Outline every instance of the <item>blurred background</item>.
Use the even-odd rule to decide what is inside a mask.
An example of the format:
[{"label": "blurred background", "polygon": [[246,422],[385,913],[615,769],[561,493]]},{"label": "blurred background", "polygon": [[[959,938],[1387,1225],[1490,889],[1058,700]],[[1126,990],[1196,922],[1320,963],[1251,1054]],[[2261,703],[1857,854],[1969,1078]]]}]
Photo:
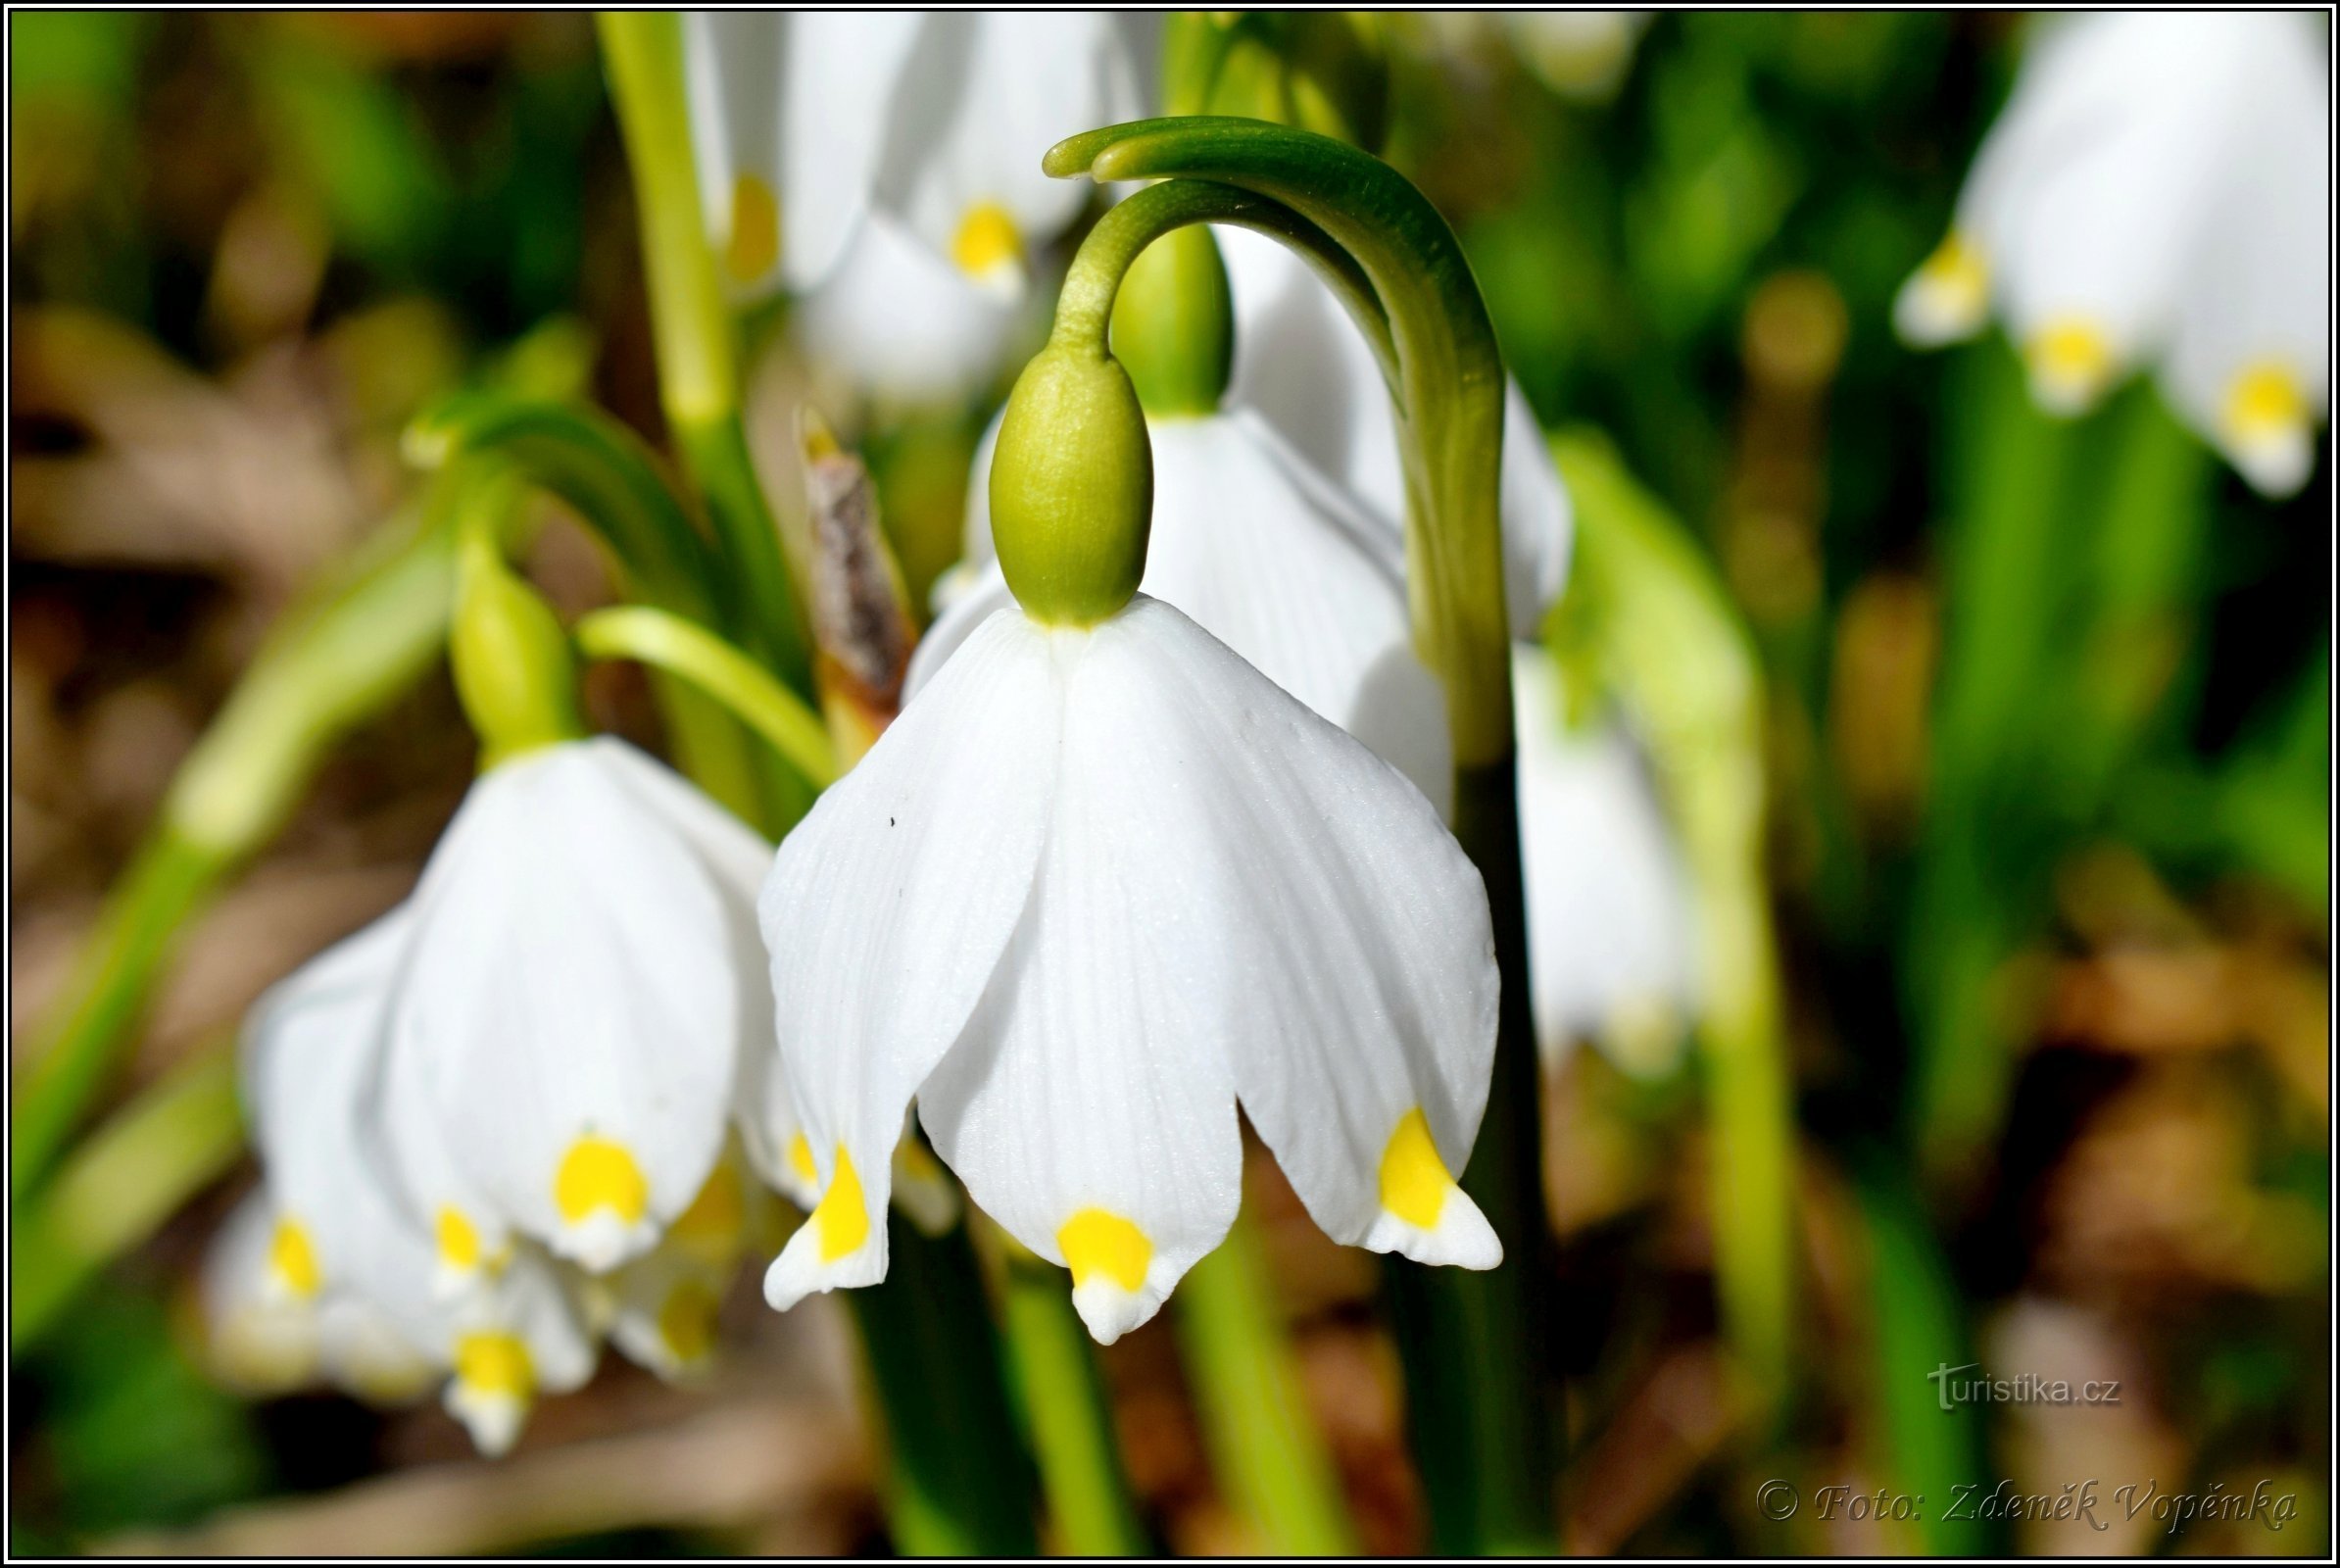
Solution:
[{"label": "blurred background", "polygon": [[[2015,379],[2003,341],[1918,355],[1892,333],[1893,294],[1934,244],[2021,55],[2017,16],[1662,15],[1588,58],[1525,59],[1498,29],[1390,19],[1389,155],[1451,219],[1477,269],[1512,368],[1547,428],[1589,426],[1703,548],[1761,662],[1770,901],[1779,925],[1800,1152],[1798,1395],[1779,1431],[1748,1430],[1718,1361],[1698,1090],[1687,1072],[1634,1079],[1584,1049],[1549,1075],[1547,1187],[1565,1273],[1553,1334],[1568,1374],[1567,1544],[1588,1552],[2330,1550],[2328,783],[2331,470],[2275,504],[2208,459],[2193,479],[2198,546],[2108,647],[2083,648],[2072,618],[2007,632],[1950,565],[1977,416]],[[661,439],[631,194],[587,17],[17,14],[10,24],[10,1027],[20,1049],[188,750],[294,592],[410,499],[399,432],[431,398],[483,373],[571,387]],[[746,1277],[727,1309],[721,1371],[681,1391],[612,1358],[585,1392],[546,1401],[514,1457],[485,1464],[436,1405],[382,1412],[335,1395],[244,1401],[210,1374],[194,1292],[205,1246],[252,1176],[224,1168],[11,1345],[12,1550],[830,1552],[883,1544],[847,1333],[826,1298],[775,1316]],[[442,671],[338,749],[287,832],[186,931],[116,1098],[223,1046],[259,990],[402,897],[469,778],[473,747]],[[1419,1550],[1424,1527],[1371,1260],[1324,1241],[1265,1161],[1251,1173],[1311,1399],[1371,1550]],[[1166,1546],[1200,1553],[1244,1544],[1209,1471],[1166,1326],[1103,1353],[1133,1485]],[[1004,385],[962,406],[841,423],[868,461],[915,603],[957,552],[967,459]],[[1979,1519],[1966,1531],[1759,1512],[1762,1482],[1917,1492],[1947,1475],[2042,1494],[2094,1479],[2098,1520]],[[2083,606],[2133,574],[2096,455],[2128,420],[2164,418],[2142,381],[2058,439],[2073,443],[2055,591]],[[2003,1089],[1946,1149],[1898,1130],[1942,1004],[2004,1045]],[[1973,1362],[1994,1376],[2120,1380],[2119,1405],[1937,1407],[1935,1369]],[[2117,1488],[2247,1494],[2263,1481],[2296,1501],[2289,1524],[2123,1513]],[[532,568],[566,611],[610,594],[581,535],[548,528]],[[808,371],[769,330],[755,421],[778,463]],[[640,674],[598,667],[588,693],[597,724],[656,740]],[[1944,725],[1940,695],[1996,658],[2012,696],[1994,725]],[[2100,730],[2086,674],[2109,658],[2121,677]]]}]

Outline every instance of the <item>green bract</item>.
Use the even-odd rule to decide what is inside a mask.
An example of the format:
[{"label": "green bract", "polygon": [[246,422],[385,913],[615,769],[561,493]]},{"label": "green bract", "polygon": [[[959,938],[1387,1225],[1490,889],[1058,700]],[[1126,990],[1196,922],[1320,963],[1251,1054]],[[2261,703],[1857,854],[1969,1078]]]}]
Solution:
[{"label": "green bract", "polygon": [[1002,419],[989,486],[997,557],[1009,587],[1027,613],[1039,621],[1084,627],[1106,618],[1131,602],[1144,571],[1152,499],[1151,454],[1143,411],[1129,375],[1114,358],[1082,346],[1051,342],[1019,375]]},{"label": "green bract", "polygon": [[455,683],[465,712],[482,742],[482,771],[537,747],[581,737],[585,731],[574,707],[575,672],[567,639],[550,606],[503,564],[491,539],[479,531],[463,539],[459,562],[458,592],[448,647]]}]

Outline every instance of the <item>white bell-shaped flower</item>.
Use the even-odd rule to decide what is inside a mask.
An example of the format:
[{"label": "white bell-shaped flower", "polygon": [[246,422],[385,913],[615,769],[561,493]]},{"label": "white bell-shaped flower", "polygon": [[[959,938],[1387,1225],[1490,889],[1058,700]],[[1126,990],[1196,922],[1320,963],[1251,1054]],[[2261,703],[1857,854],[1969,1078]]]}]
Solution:
[{"label": "white bell-shaped flower", "polygon": [[2102,13],[2043,24],[2009,104],[1975,157],[1949,236],[1905,285],[1895,310],[1902,335],[1923,346],[1968,337],[1996,311],[2024,354],[2036,402],[2056,415],[2084,412],[2127,369],[2158,364],[2170,404],[2264,493],[2294,492],[2314,468],[2313,430],[2328,410],[2331,229],[2328,45],[2312,17],[2281,13]]},{"label": "white bell-shaped flower", "polygon": [[[875,146],[838,261],[804,303],[800,324],[808,350],[880,396],[910,402],[960,396],[994,372],[1017,321],[1038,249],[1060,234],[1090,199],[1086,186],[1046,176],[1040,156],[1065,136],[1141,114],[1132,24],[1127,19],[1088,12],[848,13],[796,50],[816,72],[830,55],[858,102],[821,124],[851,125],[841,135],[846,158],[858,170],[864,147]],[[784,190],[781,205],[791,223],[805,203]]]},{"label": "white bell-shaped flower", "polygon": [[1578,1040],[1590,1040],[1622,1070],[1639,1078],[1664,1074],[1678,1062],[1697,1000],[1693,905],[1688,876],[1651,781],[1630,737],[1612,721],[1573,731],[1562,722],[1561,682],[1553,658],[1538,646],[1515,645],[1513,655],[1518,787],[1533,1004],[1544,1057],[1555,1066]]},{"label": "white bell-shaped flower", "polygon": [[[1400,541],[1314,468],[1254,410],[1239,409],[1206,416],[1148,418],[1154,476],[1152,527],[1142,588],[1184,612],[1287,691],[1398,766],[1444,814],[1451,797],[1451,756],[1442,689],[1412,649]],[[953,602],[918,646],[905,688],[913,694],[991,612],[1013,603],[995,564]],[[968,545],[990,560],[989,467],[997,425],[978,452],[970,494]]]},{"label": "white bell-shaped flower", "polygon": [[692,138],[708,228],[728,283],[743,293],[812,288],[832,273],[866,213],[880,158],[887,152],[890,96],[922,24],[912,13],[723,11],[685,13],[682,22]]},{"label": "white bell-shaped flower", "polygon": [[[1227,403],[1254,410],[1314,467],[1358,501],[1392,550],[1402,558],[1404,481],[1389,392],[1372,350],[1323,282],[1282,243],[1238,227],[1214,228],[1226,263],[1235,306],[1235,366]],[[1514,636],[1533,637],[1565,583],[1573,523],[1568,497],[1531,408],[1516,383],[1507,380],[1500,494],[1507,595]]]},{"label": "white bell-shaped flower", "polygon": [[396,1061],[413,1072],[450,1156],[481,1200],[512,1229],[597,1273],[647,1251],[700,1193],[724,1147],[743,1034],[762,1021],[742,969],[745,892],[768,853],[759,839],[677,776],[624,743],[605,737],[544,746],[492,768],[473,787],[431,857],[410,905],[413,926],[392,1014]]},{"label": "white bell-shaped flower", "polygon": [[1498,994],[1488,912],[1481,880],[1423,796],[1400,773],[1286,693],[1173,608],[1143,595],[1093,627],[1046,626],[1009,608],[980,624],[854,770],[829,791],[779,850],[760,904],[788,1072],[813,1152],[823,1199],[766,1275],[767,1298],[784,1308],[809,1292],[882,1279],[891,1155],[908,1103],[977,1202],[1036,1253],[1070,1269],[1076,1305],[1097,1339],[1108,1342],[1151,1316],[1184,1271],[1221,1240],[1240,1196],[1239,1101],[1319,1224],[1338,1240],[1431,1261],[1491,1267],[1500,1243],[1450,1175],[1468,1158],[1487,1091]]},{"label": "white bell-shaped flower", "polygon": [[598,1355],[566,1278],[542,1251],[522,1246],[487,1287],[452,1303],[433,1288],[434,1250],[428,1230],[390,1170],[380,1124],[389,1105],[379,1091],[393,1047],[388,1015],[415,924],[404,906],[317,958],[264,996],[248,1022],[244,1045],[246,1096],[273,1210],[267,1245],[266,1289],[277,1298],[316,1302],[321,1365],[337,1382],[379,1396],[432,1373],[453,1369],[444,1399],[485,1452],[509,1447],[535,1395],[582,1386]]}]

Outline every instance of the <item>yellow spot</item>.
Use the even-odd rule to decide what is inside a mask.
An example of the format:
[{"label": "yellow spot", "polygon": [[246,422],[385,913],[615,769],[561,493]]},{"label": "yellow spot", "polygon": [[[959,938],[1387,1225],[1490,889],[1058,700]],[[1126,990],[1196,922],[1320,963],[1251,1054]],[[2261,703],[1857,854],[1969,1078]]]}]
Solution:
[{"label": "yellow spot", "polygon": [[977,278],[990,277],[1004,268],[1020,264],[1023,252],[1022,236],[1012,217],[998,203],[986,201],[973,205],[965,211],[950,244],[952,261],[966,273]]},{"label": "yellow spot", "polygon": [[276,1278],[294,1295],[304,1298],[316,1297],[321,1286],[321,1273],[311,1237],[303,1225],[291,1217],[280,1217],[275,1225],[270,1242],[269,1261]]},{"label": "yellow spot", "polygon": [[2284,435],[2305,426],[2309,418],[2305,395],[2296,377],[2283,366],[2271,361],[2258,361],[2245,368],[2231,383],[2223,413],[2223,424],[2234,440],[2245,444]]},{"label": "yellow spot", "polygon": [[2038,396],[2056,412],[2076,412],[2091,403],[2112,378],[2116,367],[2112,345],[2101,329],[2082,318],[2065,318],[2050,323],[2032,338],[2024,354]]},{"label": "yellow spot", "polygon": [[466,1332],[457,1343],[454,1359],[456,1380],[469,1391],[484,1395],[505,1395],[526,1400],[534,1392],[533,1362],[525,1343],[507,1331]]},{"label": "yellow spot", "polygon": [[1075,1213],[1057,1232],[1057,1241],[1076,1288],[1099,1273],[1132,1293],[1143,1288],[1153,1247],[1143,1231],[1131,1221],[1101,1208],[1090,1207]]},{"label": "yellow spot", "polygon": [[835,1174],[810,1218],[817,1229],[821,1261],[830,1263],[858,1250],[867,1240],[871,1226],[863,1192],[853,1163],[843,1144],[837,1150]]},{"label": "yellow spot", "polygon": [[730,226],[725,252],[725,266],[732,279],[745,285],[761,279],[778,263],[780,248],[780,214],[777,198],[770,185],[754,174],[742,173],[734,179]]},{"label": "yellow spot", "polygon": [[1945,315],[1963,321],[1979,318],[1986,307],[1990,270],[1984,255],[1962,233],[1954,228],[1917,270],[1921,285],[1932,295]]},{"label": "yellow spot", "polygon": [[578,1224],[599,1209],[608,1208],[628,1226],[640,1222],[647,1212],[649,1198],[648,1182],[630,1153],[617,1143],[589,1133],[573,1144],[560,1165],[555,1182],[556,1204],[566,1223]]},{"label": "yellow spot", "polygon": [[1437,1150],[1423,1113],[1418,1106],[1405,1114],[1389,1140],[1380,1166],[1381,1206],[1400,1219],[1426,1232],[1437,1227],[1448,1193],[1456,1186]]},{"label": "yellow spot", "polygon": [[736,1246],[745,1229],[745,1195],[737,1169],[727,1161],[719,1161],[692,1202],[668,1229],[668,1236],[675,1241],[706,1251],[722,1252]]},{"label": "yellow spot", "polygon": [[714,1342],[719,1302],[712,1290],[704,1282],[686,1278],[675,1285],[660,1309],[658,1320],[659,1337],[679,1364],[688,1365],[701,1361],[709,1353]]},{"label": "yellow spot", "polygon": [[789,1165],[808,1186],[818,1187],[818,1173],[810,1146],[804,1132],[798,1132],[791,1141],[787,1153]]},{"label": "yellow spot", "polygon": [[464,1214],[451,1204],[438,1209],[435,1224],[436,1245],[441,1260],[452,1270],[467,1273],[478,1268],[482,1261],[482,1246],[477,1230]]}]

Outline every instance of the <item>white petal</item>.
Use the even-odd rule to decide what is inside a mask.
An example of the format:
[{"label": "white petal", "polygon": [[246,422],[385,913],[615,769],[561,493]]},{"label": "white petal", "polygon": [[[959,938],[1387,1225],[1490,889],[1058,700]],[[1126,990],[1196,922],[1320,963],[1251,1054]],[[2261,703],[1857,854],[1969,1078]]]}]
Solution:
[{"label": "white petal", "polygon": [[[782,845],[764,888],[759,916],[771,962],[782,1055],[823,1190],[822,1210],[794,1238],[766,1277],[767,1298],[783,1308],[810,1291],[876,1282],[886,1271],[885,1207],[904,1107],[974,1010],[1029,897],[1055,787],[1062,702],[1046,638],[1018,612],[1002,612],[981,626],[853,771],[827,792]],[[841,1152],[851,1162],[857,1203],[838,1181]]]},{"label": "white petal", "polygon": [[866,12],[800,12],[789,15],[786,65],[779,82],[783,266],[788,286],[802,292],[832,276],[864,220],[887,140],[899,81],[921,30],[922,17],[917,13]]},{"label": "white petal", "polygon": [[243,1095],[254,1120],[254,1140],[277,1208],[274,1271],[279,1289],[310,1298],[349,1277],[382,1200],[378,1173],[353,1152],[352,1130],[361,1105],[372,1095],[386,1038],[387,1011],[393,985],[407,955],[414,923],[411,906],[402,906],[317,957],[263,995],[247,1019],[242,1044]]},{"label": "white petal", "polygon": [[336,1387],[376,1406],[400,1406],[415,1402],[435,1389],[446,1370],[438,1346],[428,1349],[416,1346],[394,1318],[366,1297],[351,1290],[330,1295],[319,1311],[317,1328],[320,1361],[325,1376]]},{"label": "white petal", "polygon": [[1625,1072],[1654,1077],[1674,1067],[1695,1008],[1694,937],[1688,880],[1658,801],[1627,735],[1613,726],[1575,736],[1562,727],[1559,674],[1549,654],[1522,645],[1513,656],[1522,843],[1534,1004],[1546,1059],[1557,1060],[1578,1039],[1593,1039]]},{"label": "white petal", "polygon": [[778,89],[786,57],[786,21],[776,13],[724,11],[684,13],[681,23],[692,139],[707,231],[730,284],[745,293],[758,293],[778,282],[781,232],[779,205],[783,184],[779,163],[781,95]]},{"label": "white petal", "polygon": [[1065,675],[1060,785],[1032,899],[978,1010],[918,1094],[920,1119],[976,1202],[1039,1256],[1074,1269],[1074,1301],[1095,1338],[1106,1344],[1152,1316],[1181,1275],[1222,1239],[1239,1203],[1241,1155],[1233,1078],[1215,1032],[1225,976],[1224,941],[1193,880],[1199,844],[1163,826],[1150,802],[1208,766],[1151,712],[1145,615],[1122,614],[1091,630],[1048,633]]},{"label": "white petal", "polygon": [[[1162,732],[1145,799],[1152,829],[1184,864],[1195,942],[1180,958],[1195,968],[1184,984],[1218,1009],[1209,1026],[1228,1054],[1242,1102],[1316,1221],[1336,1240],[1405,1252],[1420,1259],[1491,1267],[1500,1250],[1449,1174],[1463,1169],[1483,1111],[1493,1052],[1497,983],[1487,906],[1480,878],[1425,799],[1393,768],[1292,699],[1169,607],[1142,598],[1116,621],[1132,648],[1129,705]],[[1419,1111],[1436,1174],[1406,1163],[1386,1171],[1412,1114]],[[1383,1202],[1385,1174],[1405,1176],[1400,1213]]]},{"label": "white petal", "polygon": [[285,1291],[272,1279],[271,1252],[277,1222],[276,1202],[264,1185],[247,1196],[228,1216],[207,1250],[200,1277],[200,1296],[206,1331],[206,1361],[215,1374],[235,1391],[257,1397],[288,1393],[313,1381],[320,1367],[318,1302]]},{"label": "white petal", "polygon": [[722,1147],[737,1060],[742,988],[724,891],[672,824],[640,803],[637,780],[611,764],[608,747],[575,743],[546,748],[496,768],[477,783],[435,852],[415,896],[418,925],[395,1024],[399,1053],[413,1053],[455,1159],[512,1225],[598,1271],[645,1250],[699,1191]]},{"label": "white petal", "polygon": [[1083,182],[1051,179],[1042,172],[1041,158],[1053,143],[1077,132],[1137,117],[1139,100],[1125,37],[1110,14],[1072,12],[932,13],[895,91],[894,121],[878,181],[879,197],[939,257],[949,258],[970,212],[989,205],[1005,215],[1027,249],[1048,242],[1074,218],[1089,198]]},{"label": "white petal", "polygon": [[885,213],[876,213],[860,226],[848,257],[826,283],[804,300],[798,323],[806,352],[821,366],[845,376],[858,389],[886,402],[918,405],[960,399],[999,373],[1013,338],[1031,313],[981,288]]},{"label": "white petal", "polygon": [[[1228,267],[1236,311],[1236,362],[1227,403],[1255,410],[1315,468],[1364,504],[1367,514],[1380,527],[1380,547],[1403,562],[1404,485],[1389,396],[1370,347],[1326,287],[1280,242],[1238,228],[1215,229]],[[1501,482],[1507,599],[1515,635],[1532,636],[1564,585],[1573,525],[1567,496],[1532,410],[1516,384],[1507,382]]]},{"label": "white petal", "polygon": [[591,1380],[599,1350],[586,1320],[577,1283],[559,1263],[534,1247],[523,1245],[490,1289],[467,1301],[452,1332],[454,1373],[443,1396],[444,1406],[465,1426],[479,1451],[494,1457],[510,1450],[538,1396],[570,1392]]},{"label": "white petal", "polygon": [[1154,520],[1143,589],[1177,608],[1315,711],[1349,731],[1406,773],[1443,812],[1451,793],[1451,756],[1442,689],[1414,653],[1401,570],[1362,509],[1314,470],[1253,411],[1213,417],[1150,422],[1155,465]]},{"label": "white petal", "polygon": [[710,1369],[715,1347],[716,1319],[729,1271],[712,1269],[668,1248],[661,1248],[622,1268],[613,1280],[617,1306],[609,1329],[611,1342],[630,1359],[667,1381],[691,1381]]}]

